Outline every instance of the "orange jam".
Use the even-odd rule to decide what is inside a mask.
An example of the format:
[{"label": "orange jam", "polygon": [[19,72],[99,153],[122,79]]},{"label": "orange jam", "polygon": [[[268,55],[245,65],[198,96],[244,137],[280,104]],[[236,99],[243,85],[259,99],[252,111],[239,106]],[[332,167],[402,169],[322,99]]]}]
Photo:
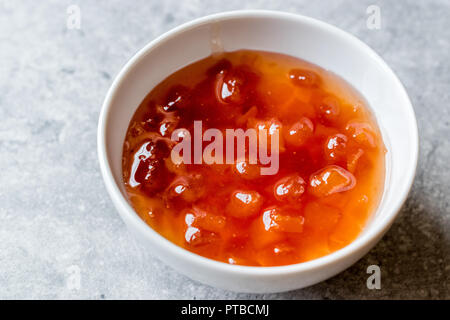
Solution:
[{"label": "orange jam", "polygon": [[[213,55],[185,67],[171,75],[155,87],[141,103],[131,121],[126,136],[123,149],[123,178],[130,203],[145,222],[163,236],[181,247],[205,257],[232,264],[260,266],[273,266],[299,263],[326,255],[347,245],[357,237],[377,207],[383,191],[385,170],[385,149],[378,126],[365,101],[350,85],[336,75],[310,63],[286,55],[256,51],[241,50]],[[260,169],[266,165],[259,160],[252,164],[247,155],[231,163],[178,162],[171,155],[178,142],[172,136],[176,129],[182,129],[194,136],[194,121],[202,121],[202,132],[212,127],[224,133],[227,129],[267,129],[269,137],[276,128],[279,143],[276,151],[279,167],[277,173],[263,175]],[[201,146],[204,150],[210,142],[203,140]]]}]

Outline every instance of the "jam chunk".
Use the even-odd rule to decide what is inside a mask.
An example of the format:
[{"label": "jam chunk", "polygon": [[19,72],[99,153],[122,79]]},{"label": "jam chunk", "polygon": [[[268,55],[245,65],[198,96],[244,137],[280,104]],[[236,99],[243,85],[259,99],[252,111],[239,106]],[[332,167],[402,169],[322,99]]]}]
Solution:
[{"label": "jam chunk", "polygon": [[301,233],[303,230],[304,218],[301,216],[291,214],[285,210],[279,207],[274,206],[267,208],[263,211],[262,218],[263,223],[265,231],[272,231],[294,233]]},{"label": "jam chunk", "polygon": [[347,152],[346,147],[347,149],[347,142],[348,140],[346,136],[342,134],[336,134],[334,135],[329,137],[326,141],[324,148],[324,152],[328,159],[328,160],[336,162],[341,161],[346,159]]},{"label": "jam chunk", "polygon": [[310,177],[309,186],[309,192],[313,195],[317,197],[323,197],[328,196],[332,194],[346,191],[351,189],[356,185],[356,180],[354,176],[349,172],[341,167],[335,165],[331,165],[322,169],[315,173]]},{"label": "jam chunk", "polygon": [[258,192],[254,191],[246,191],[238,190],[233,193],[227,208],[227,212],[232,216],[239,218],[247,218],[258,214],[263,202],[262,196]]},{"label": "jam chunk", "polygon": [[244,66],[237,66],[233,68],[217,68],[221,70],[216,76],[215,91],[215,95],[218,102],[222,104],[232,103],[233,104],[242,104],[247,100],[247,96],[252,90],[258,78],[258,75]]},{"label": "jam chunk", "polygon": [[185,202],[190,203],[194,202],[199,199],[205,195],[206,191],[203,185],[203,178],[199,175],[192,174],[185,176],[180,176],[174,179],[174,180],[169,186],[166,192],[167,199],[170,201],[181,201]]},{"label": "jam chunk", "polygon": [[274,195],[277,200],[281,202],[288,203],[294,203],[300,200],[306,189],[306,184],[303,178],[297,174],[294,174],[281,179],[275,184],[274,189]]},{"label": "jam chunk", "polygon": [[375,145],[375,140],[373,132],[371,127],[369,124],[365,123],[358,122],[352,121],[347,124],[346,129],[354,140],[361,145],[366,147],[373,148]]},{"label": "jam chunk", "polygon": [[198,209],[192,209],[184,212],[184,220],[186,228],[184,237],[186,242],[194,246],[209,244],[220,240],[219,232],[223,230],[225,226],[226,220],[223,216],[210,215],[205,212]]},{"label": "jam chunk", "polygon": [[299,86],[310,87],[318,85],[320,81],[320,77],[314,72],[309,70],[301,69],[292,69],[289,73],[289,77],[294,84]]},{"label": "jam chunk", "polygon": [[317,103],[316,104],[316,108],[318,112],[320,119],[323,120],[328,121],[328,122],[337,120],[341,109],[339,100],[336,97],[332,96],[325,96]]},{"label": "jam chunk", "polygon": [[247,160],[238,160],[234,166],[234,170],[237,175],[241,178],[248,180],[252,180],[257,178],[261,176],[259,164],[252,164]]},{"label": "jam chunk", "polygon": [[166,177],[169,176],[163,160],[159,157],[167,155],[166,145],[162,142],[158,143],[158,141],[147,141],[142,144],[139,149],[135,152],[131,166],[131,171],[128,183],[130,187],[135,188],[139,186],[146,192],[152,194],[161,190],[167,185]]},{"label": "jam chunk", "polygon": [[293,124],[289,129],[284,132],[284,137],[287,147],[299,147],[305,144],[308,140],[313,134],[314,128],[312,121],[305,117],[302,117],[299,121]]}]

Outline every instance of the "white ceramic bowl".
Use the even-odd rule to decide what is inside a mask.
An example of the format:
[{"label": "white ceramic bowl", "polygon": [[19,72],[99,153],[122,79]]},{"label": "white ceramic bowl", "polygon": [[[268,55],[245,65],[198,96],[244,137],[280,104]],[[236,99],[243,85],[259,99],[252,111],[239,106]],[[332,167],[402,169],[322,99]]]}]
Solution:
[{"label": "white ceramic bowl", "polygon": [[[238,11],[217,14],[201,18],[178,27],[154,40],[137,53],[123,68],[114,81],[108,92],[101,111],[98,130],[98,151],[101,170],[107,189],[120,215],[133,234],[138,237],[139,241],[168,265],[192,278],[209,285],[241,292],[267,293],[285,291],[305,287],[327,279],[346,269],[369,251],[390,227],[406,198],[412,184],[416,168],[418,152],[418,132],[413,108],[403,86],[393,72],[379,56],[365,44],[347,33],[325,23],[303,16],[271,11]],[[251,49],[277,52],[302,58],[334,72],[352,84],[368,101],[380,125],[387,148],[387,171],[384,195],[377,212],[357,239],[347,246],[331,254],[305,263],[276,267],[251,267],[230,265],[205,258],[178,247],[158,234],[141,220],[127,201],[122,180],[121,158],[123,142],[129,122],[139,104],[151,89],[170,74],[187,65],[211,54],[211,48],[221,46],[227,51],[242,49]]]}]

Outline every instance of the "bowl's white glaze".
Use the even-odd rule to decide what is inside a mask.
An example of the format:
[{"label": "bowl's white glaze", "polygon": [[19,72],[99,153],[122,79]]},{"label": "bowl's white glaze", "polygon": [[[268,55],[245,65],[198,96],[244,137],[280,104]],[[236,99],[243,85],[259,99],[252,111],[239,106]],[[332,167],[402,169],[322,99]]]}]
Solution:
[{"label": "bowl's white glaze", "polygon": [[[140,50],[123,68],[114,81],[105,99],[100,116],[98,130],[98,152],[101,170],[107,189],[118,211],[130,230],[146,247],[167,264],[192,278],[207,284],[236,291],[261,293],[285,291],[305,287],[326,279],[342,271],[354,263],[370,250],[390,227],[407,196],[413,181],[418,158],[418,133],[414,112],[406,92],[399,80],[382,59],[366,45],[351,35],[325,23],[303,16],[271,11],[238,11],[211,15],[185,24],[159,37]],[[129,122],[139,104],[151,89],[170,74],[183,67],[210,54],[219,45],[225,50],[251,49],[277,52],[301,58],[334,72],[352,84],[368,101],[382,130],[387,149],[387,171],[384,195],[378,210],[359,237],[349,245],[338,251],[318,259],[303,263],[278,267],[257,267],[235,266],[211,260],[189,252],[171,243],[149,227],[140,219],[126,200],[122,177],[121,160],[123,142]]]}]

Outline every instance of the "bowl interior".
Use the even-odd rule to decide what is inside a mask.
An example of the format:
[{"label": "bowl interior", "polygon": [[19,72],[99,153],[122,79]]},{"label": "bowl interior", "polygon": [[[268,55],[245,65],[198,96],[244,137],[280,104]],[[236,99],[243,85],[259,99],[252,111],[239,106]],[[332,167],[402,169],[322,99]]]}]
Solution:
[{"label": "bowl interior", "polygon": [[137,54],[127,65],[113,84],[107,106],[104,130],[104,141],[106,148],[106,159],[111,169],[114,180],[124,196],[121,165],[122,147],[129,121],[140,103],[150,90],[171,73],[195,61],[210,55],[214,48],[221,47],[227,51],[250,49],[270,51],[291,55],[314,63],[339,75],[351,84],[366,98],[374,113],[381,128],[388,151],[386,160],[387,170],[385,189],[383,198],[377,211],[363,233],[395,215],[407,194],[414,174],[417,158],[417,127],[412,107],[403,87],[394,74],[375,53],[360,41],[337,29],[311,19],[289,15],[258,14],[250,15],[243,13],[202,20],[174,30],[151,43]]}]

